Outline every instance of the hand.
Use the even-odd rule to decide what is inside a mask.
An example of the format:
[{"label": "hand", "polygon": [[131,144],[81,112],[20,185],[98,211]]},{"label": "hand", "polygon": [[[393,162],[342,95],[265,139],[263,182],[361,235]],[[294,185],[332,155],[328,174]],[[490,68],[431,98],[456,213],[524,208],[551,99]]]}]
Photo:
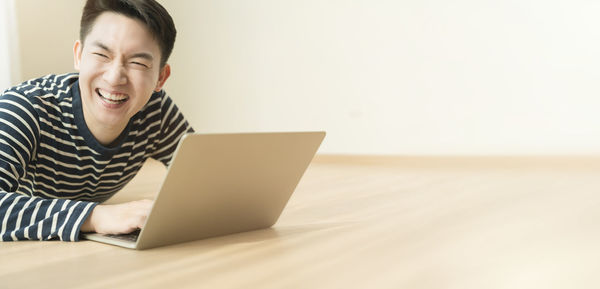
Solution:
[{"label": "hand", "polygon": [[148,216],[153,204],[153,200],[140,200],[120,204],[110,205],[97,205],[90,214],[84,223],[81,228],[81,232],[95,232],[105,234],[122,234],[129,233],[143,226]]}]

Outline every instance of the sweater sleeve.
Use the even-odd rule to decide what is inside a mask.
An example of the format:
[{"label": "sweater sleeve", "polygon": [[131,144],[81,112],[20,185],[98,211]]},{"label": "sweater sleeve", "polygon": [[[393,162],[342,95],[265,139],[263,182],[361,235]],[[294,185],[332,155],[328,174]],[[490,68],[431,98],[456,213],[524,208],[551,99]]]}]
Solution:
[{"label": "sweater sleeve", "polygon": [[[194,131],[177,106],[168,95],[163,95],[161,106],[161,121],[159,137],[156,148],[151,157],[160,161],[166,166],[169,166],[174,152],[180,140],[185,134],[194,132]],[[160,92],[164,94],[164,90]]]},{"label": "sweater sleeve", "polygon": [[80,227],[97,203],[59,199],[42,198],[29,195],[19,190],[19,180],[28,173],[28,165],[35,156],[36,149],[38,145],[40,132],[38,115],[34,107],[28,99],[19,92],[9,90],[0,96],[0,241],[33,240],[43,240],[58,239],[66,241],[78,241]]}]

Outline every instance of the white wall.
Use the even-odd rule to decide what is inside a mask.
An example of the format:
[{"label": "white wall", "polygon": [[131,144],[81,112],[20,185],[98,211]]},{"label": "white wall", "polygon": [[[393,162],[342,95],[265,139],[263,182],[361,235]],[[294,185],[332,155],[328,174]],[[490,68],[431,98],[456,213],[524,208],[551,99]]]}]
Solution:
[{"label": "white wall", "polygon": [[266,0],[244,1],[218,0],[191,1],[163,0],[172,11],[180,32],[173,63],[174,76],[168,88],[179,99],[195,126],[201,131],[325,129],[329,134],[322,151],[332,153],[458,154],[505,154],[600,153],[600,68],[600,4],[596,1],[489,0],[421,1],[377,0]]},{"label": "white wall", "polygon": [[14,40],[17,34],[16,21],[14,15],[15,13],[14,0],[0,0],[0,92],[11,86],[20,76],[18,46],[18,41]]},{"label": "white wall", "polygon": [[[569,154],[600,153],[600,69],[600,2],[585,0],[560,1],[522,0],[427,0],[419,1],[397,0],[236,0],[161,0],[171,12],[180,31],[171,63],[174,71],[166,87],[196,128],[201,132],[295,130],[327,130],[329,134],[322,148],[323,153],[424,154]],[[70,47],[77,34],[81,5],[74,5],[72,0],[41,1],[19,0],[18,5],[40,7],[35,11],[21,10],[19,14],[46,16],[21,30],[27,34],[23,76],[73,68]],[[52,36],[62,39],[57,43],[28,46],[34,40]],[[76,26],[63,31],[52,27],[64,24]],[[42,33],[32,36],[37,29],[42,29]]]},{"label": "white wall", "polygon": [[79,34],[79,21],[84,2],[83,0],[54,0],[50,1],[40,0],[15,0],[17,21],[20,61],[20,78],[15,83],[52,73],[56,74],[74,72],[72,47]]}]

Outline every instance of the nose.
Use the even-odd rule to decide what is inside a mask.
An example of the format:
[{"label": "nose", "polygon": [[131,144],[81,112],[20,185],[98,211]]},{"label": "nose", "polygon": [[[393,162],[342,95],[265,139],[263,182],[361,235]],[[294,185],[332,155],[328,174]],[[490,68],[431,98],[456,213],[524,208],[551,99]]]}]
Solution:
[{"label": "nose", "polygon": [[119,63],[115,62],[107,68],[103,75],[103,78],[109,85],[114,86],[122,85],[127,83],[127,77],[125,72],[125,68]]}]

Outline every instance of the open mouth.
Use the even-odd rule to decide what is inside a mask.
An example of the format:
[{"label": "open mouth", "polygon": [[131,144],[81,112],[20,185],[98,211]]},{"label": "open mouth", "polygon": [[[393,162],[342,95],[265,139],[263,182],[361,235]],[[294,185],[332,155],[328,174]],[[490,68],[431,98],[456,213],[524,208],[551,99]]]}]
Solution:
[{"label": "open mouth", "polygon": [[123,94],[114,94],[100,89],[96,89],[96,93],[105,101],[111,104],[120,104],[126,102],[129,98],[127,95]]}]

